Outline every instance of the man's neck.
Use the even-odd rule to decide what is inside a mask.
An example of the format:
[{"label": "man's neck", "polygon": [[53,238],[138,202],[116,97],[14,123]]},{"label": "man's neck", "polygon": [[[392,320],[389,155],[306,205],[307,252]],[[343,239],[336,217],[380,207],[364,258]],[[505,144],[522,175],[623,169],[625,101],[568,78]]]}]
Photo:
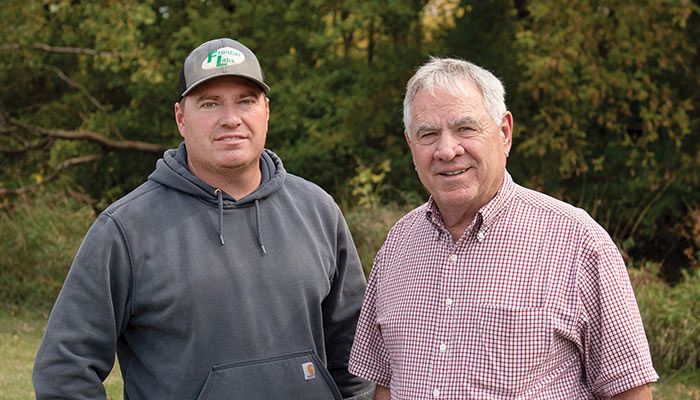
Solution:
[{"label": "man's neck", "polygon": [[238,200],[253,192],[260,186],[262,175],[259,164],[251,166],[244,170],[237,169],[225,170],[203,170],[195,168],[188,161],[188,166],[193,174],[208,184],[223,191]]},{"label": "man's neck", "polygon": [[466,229],[473,221],[478,211],[466,210],[447,212],[440,210],[442,221],[445,228],[452,236],[453,242],[457,242],[461,237]]}]

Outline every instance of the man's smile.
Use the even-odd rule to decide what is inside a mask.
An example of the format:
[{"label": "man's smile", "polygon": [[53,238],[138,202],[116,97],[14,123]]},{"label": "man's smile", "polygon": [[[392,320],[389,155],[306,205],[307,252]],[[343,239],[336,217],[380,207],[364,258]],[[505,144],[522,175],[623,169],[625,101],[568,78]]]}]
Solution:
[{"label": "man's smile", "polygon": [[446,176],[455,176],[463,173],[467,171],[467,169],[459,169],[461,170],[450,171],[440,172],[439,175]]}]

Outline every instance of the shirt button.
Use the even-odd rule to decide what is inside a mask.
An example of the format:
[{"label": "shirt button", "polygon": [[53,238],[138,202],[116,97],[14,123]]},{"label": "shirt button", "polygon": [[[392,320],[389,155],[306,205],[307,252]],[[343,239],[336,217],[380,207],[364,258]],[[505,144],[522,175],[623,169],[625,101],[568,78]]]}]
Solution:
[{"label": "shirt button", "polygon": [[453,304],[453,300],[451,298],[447,298],[445,301],[445,303],[448,307],[452,305]]},{"label": "shirt button", "polygon": [[456,262],[458,257],[457,256],[456,254],[451,254],[449,257],[450,261],[452,262]]},{"label": "shirt button", "polygon": [[439,348],[440,352],[445,353],[447,349],[447,345],[445,343],[441,343],[443,344],[440,344]]},{"label": "shirt button", "polygon": [[440,394],[440,390],[438,389],[434,389],[433,392],[433,397],[435,398],[439,398]]},{"label": "shirt button", "polygon": [[477,234],[477,240],[480,242],[484,240],[486,235],[485,232],[481,231],[480,230]]}]

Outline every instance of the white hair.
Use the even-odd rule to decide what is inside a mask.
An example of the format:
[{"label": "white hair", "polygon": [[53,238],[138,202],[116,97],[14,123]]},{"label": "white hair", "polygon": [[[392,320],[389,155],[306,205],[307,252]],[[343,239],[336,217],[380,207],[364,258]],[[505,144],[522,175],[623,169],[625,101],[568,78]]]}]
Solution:
[{"label": "white hair", "polygon": [[431,57],[429,61],[419,68],[407,84],[403,107],[403,119],[406,132],[410,134],[412,104],[415,97],[419,91],[425,89],[432,95],[437,88],[456,95],[466,94],[467,83],[474,84],[482,94],[486,110],[490,117],[499,125],[503,116],[507,110],[505,103],[505,90],[501,81],[489,71],[483,68],[464,60],[452,58],[441,58]]}]

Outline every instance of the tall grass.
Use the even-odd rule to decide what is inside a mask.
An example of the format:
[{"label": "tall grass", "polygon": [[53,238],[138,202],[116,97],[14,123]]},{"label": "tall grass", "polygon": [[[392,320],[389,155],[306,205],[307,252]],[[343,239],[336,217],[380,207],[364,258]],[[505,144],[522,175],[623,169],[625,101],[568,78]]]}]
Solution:
[{"label": "tall grass", "polygon": [[649,342],[651,353],[656,367],[663,370],[670,371],[692,368],[700,368],[700,270],[685,272],[682,280],[672,288],[660,278],[658,264],[646,263],[640,268],[631,268],[630,273]]},{"label": "tall grass", "polygon": [[11,305],[20,305],[31,308],[46,308],[52,304],[59,291],[73,257],[82,238],[95,217],[92,209],[64,196],[44,193],[33,199],[0,210],[0,304]]},{"label": "tall grass", "polygon": [[[4,310],[0,310],[0,353],[2,357],[0,361],[0,400],[34,399],[35,395],[32,384],[32,370],[36,353],[39,345],[46,316],[38,313],[22,309],[18,309],[9,314]],[[107,399],[123,399],[123,383],[118,365],[115,365],[112,371],[104,383]]]},{"label": "tall grass", "polygon": [[366,275],[368,276],[373,264],[374,258],[384,241],[389,230],[393,225],[397,221],[405,214],[413,208],[409,206],[400,206],[393,204],[388,205],[369,207],[355,207],[350,209],[344,213],[346,220],[351,231]]}]

